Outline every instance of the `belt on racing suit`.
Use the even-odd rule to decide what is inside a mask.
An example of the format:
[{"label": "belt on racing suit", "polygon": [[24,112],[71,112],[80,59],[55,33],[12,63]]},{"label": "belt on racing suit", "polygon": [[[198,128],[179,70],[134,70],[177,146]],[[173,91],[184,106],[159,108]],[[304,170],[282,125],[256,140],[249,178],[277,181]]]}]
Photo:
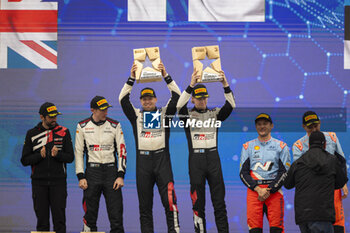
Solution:
[{"label": "belt on racing suit", "polygon": [[152,155],[164,152],[166,150],[163,148],[161,149],[152,151],[140,150],[139,153],[141,155]]},{"label": "belt on racing suit", "polygon": [[192,149],[192,153],[199,154],[204,154],[210,152],[217,151],[217,148],[215,147],[211,148],[194,148]]},{"label": "belt on racing suit", "polygon": [[115,163],[88,163],[87,167],[93,168],[92,167],[98,168],[101,167],[101,168],[108,167],[114,167],[115,165]]}]

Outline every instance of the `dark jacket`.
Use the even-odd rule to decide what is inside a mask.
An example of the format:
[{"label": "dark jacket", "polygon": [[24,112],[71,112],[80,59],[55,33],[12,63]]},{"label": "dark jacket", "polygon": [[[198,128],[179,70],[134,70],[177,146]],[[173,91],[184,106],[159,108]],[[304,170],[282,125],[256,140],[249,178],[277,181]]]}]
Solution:
[{"label": "dark jacket", "polygon": [[312,145],[310,149],[297,160],[292,165],[288,172],[284,185],[288,189],[295,187],[295,220],[298,225],[308,222],[315,221],[324,221],[333,222],[335,221],[334,198],[334,190],[343,187],[346,183],[348,181],[347,176],[343,169],[346,164],[345,159],[340,156],[337,157],[329,153],[317,145]]},{"label": "dark jacket", "polygon": [[[66,184],[66,163],[71,163],[74,159],[74,155],[70,133],[68,129],[62,126],[57,125],[51,129],[45,129],[41,122],[36,126],[27,132],[23,148],[21,162],[25,166],[31,165],[32,169],[31,177],[32,179],[32,184],[45,185]],[[51,151],[54,145],[58,148],[58,154],[54,157],[51,156]],[[42,158],[40,151],[44,145],[46,149],[46,157]]]}]

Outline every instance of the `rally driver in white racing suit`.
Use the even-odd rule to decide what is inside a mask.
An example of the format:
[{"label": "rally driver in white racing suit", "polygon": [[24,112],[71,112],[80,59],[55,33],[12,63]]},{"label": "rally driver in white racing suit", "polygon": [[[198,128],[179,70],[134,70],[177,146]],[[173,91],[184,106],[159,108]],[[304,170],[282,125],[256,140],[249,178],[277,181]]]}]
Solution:
[{"label": "rally driver in white racing suit", "polygon": [[[187,88],[181,95],[177,105],[180,118],[187,124],[191,121],[205,122],[209,123],[209,127],[185,127],[185,130],[188,143],[189,155],[189,169],[191,188],[191,197],[193,205],[195,232],[202,233],[206,233],[205,208],[205,184],[207,179],[209,185],[217,229],[219,233],[229,232],[225,199],[225,187],[222,172],[220,159],[217,146],[218,134],[218,128],[214,126],[218,122],[224,121],[231,113],[235,106],[235,102],[233,94],[227,82],[225,75],[221,72],[223,88],[226,101],[223,107],[210,109],[207,108],[208,94],[206,87],[202,84],[196,84],[199,72],[195,70],[192,76],[190,85]],[[196,106],[192,109],[188,111],[187,104],[192,94],[191,102]]]},{"label": "rally driver in white racing suit", "polygon": [[[119,98],[123,111],[131,123],[135,139],[136,149],[136,180],[139,203],[141,230],[142,233],[150,233],[154,232],[152,208],[153,208],[153,192],[154,184],[157,184],[162,203],[165,209],[168,228],[169,233],[180,232],[178,214],[172,169],[169,150],[169,143],[170,131],[169,127],[163,127],[162,121],[168,122],[176,112],[176,105],[181,92],[175,82],[167,73],[163,64],[161,62],[158,68],[161,71],[168,88],[171,93],[171,98],[166,106],[161,108],[156,107],[157,100],[155,92],[152,88],[147,87],[141,90],[140,101],[143,109],[136,109],[130,101],[130,94],[135,81],[135,74],[137,67],[134,63],[131,69],[131,74],[121,91]],[[145,127],[146,118],[151,115],[153,116],[151,120],[150,124],[157,124],[156,119],[159,119],[158,123],[155,128],[149,127]]]},{"label": "rally driver in white racing suit", "polygon": [[[79,122],[77,126],[75,144],[76,173],[79,180],[79,187],[84,190],[83,201],[83,207],[85,214],[83,219],[84,223],[84,232],[97,231],[96,221],[97,221],[100,197],[103,192],[105,198],[107,210],[111,228],[110,233],[124,233],[123,222],[123,204],[121,188],[124,186],[124,178],[126,166],[126,154],[125,143],[122,129],[119,122],[107,117],[108,109],[110,106],[105,98],[101,96],[96,96],[90,101],[92,116]],[[86,169],[84,173],[84,153],[86,156]]]}]

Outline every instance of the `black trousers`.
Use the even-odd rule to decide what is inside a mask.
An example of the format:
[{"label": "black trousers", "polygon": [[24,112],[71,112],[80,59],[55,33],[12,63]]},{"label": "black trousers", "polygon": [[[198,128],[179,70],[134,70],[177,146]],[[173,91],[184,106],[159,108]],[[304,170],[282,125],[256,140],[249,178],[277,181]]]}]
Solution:
[{"label": "black trousers", "polygon": [[300,225],[299,226],[301,233],[334,233],[334,229],[332,223],[330,222],[308,222]]},{"label": "black trousers", "polygon": [[189,171],[191,187],[191,197],[193,205],[194,219],[195,232],[206,232],[205,209],[205,185],[207,180],[209,185],[212,203],[214,208],[215,222],[219,233],[229,232],[227,214],[225,200],[225,187],[222,172],[220,159],[216,148],[211,149],[205,149],[193,150],[189,157]]},{"label": "black trousers", "polygon": [[154,185],[157,184],[162,203],[164,207],[165,211],[168,229],[168,232],[179,232],[178,209],[177,210],[176,197],[174,187],[173,175],[171,165],[170,157],[169,153],[164,150],[154,151],[138,151],[137,159],[136,176],[137,187],[139,203],[140,220],[142,233],[154,233],[153,218],[153,193]]},{"label": "black trousers", "polygon": [[91,167],[86,168],[86,176],[88,187],[84,192],[83,201],[83,207],[85,212],[84,219],[85,224],[93,231],[97,231],[97,225],[96,225],[98,214],[99,205],[101,194],[103,194],[105,198],[106,206],[110,223],[110,233],[124,233],[123,222],[123,206],[122,193],[121,189],[115,190],[113,189],[113,185],[117,177],[117,169],[113,163],[111,166]]},{"label": "black trousers", "polygon": [[52,216],[54,228],[53,228],[56,233],[66,233],[66,221],[65,214],[67,194],[67,188],[66,184],[54,185],[36,185],[32,184],[32,195],[34,208],[37,219],[36,231],[50,231],[50,220],[49,222],[50,214],[50,208]]}]

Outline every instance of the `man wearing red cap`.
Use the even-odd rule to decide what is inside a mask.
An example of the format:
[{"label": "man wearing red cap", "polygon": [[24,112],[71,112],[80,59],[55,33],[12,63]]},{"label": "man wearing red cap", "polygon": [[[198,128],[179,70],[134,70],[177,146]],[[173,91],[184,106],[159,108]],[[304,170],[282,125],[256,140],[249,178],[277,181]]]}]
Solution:
[{"label": "man wearing red cap", "polygon": [[47,102],[40,106],[39,112],[41,121],[34,128],[28,131],[24,143],[21,161],[24,166],[32,166],[32,193],[34,209],[37,217],[37,231],[50,231],[50,208],[53,221],[54,231],[58,233],[66,233],[66,220],[65,213],[67,193],[67,188],[66,179],[67,175],[66,170],[66,163],[72,163],[74,156],[70,133],[68,129],[56,123],[57,117],[61,113],[57,111],[57,107],[52,103]]},{"label": "man wearing red cap", "polygon": [[[306,135],[301,138],[294,143],[292,148],[293,156],[293,161],[295,161],[301,157],[309,148],[309,137],[312,132],[319,131],[321,126],[321,122],[318,116],[314,111],[308,111],[303,114],[302,120],[302,125],[305,131],[306,131]],[[334,204],[335,208],[336,220],[334,224],[333,223],[335,233],[345,233],[345,220],[343,207],[342,203],[342,199],[346,198],[348,194],[348,189],[346,183],[343,188],[343,196],[340,189],[334,190]],[[339,140],[334,132],[323,132],[326,139],[326,150],[331,154],[345,158],[343,151],[340,144]]]},{"label": "man wearing red cap", "polygon": [[141,230],[142,233],[150,233],[154,232],[152,208],[153,208],[153,189],[155,184],[157,184],[162,203],[165,209],[168,232],[173,233],[180,231],[173,176],[170,157],[169,146],[170,128],[163,125],[162,120],[167,123],[171,120],[176,111],[176,105],[180,94],[180,90],[175,82],[166,71],[162,63],[158,66],[171,93],[171,97],[167,105],[161,108],[156,108],[157,98],[155,92],[152,88],[147,87],[141,90],[140,101],[142,109],[135,108],[130,101],[130,94],[135,81],[135,73],[138,67],[134,64],[131,69],[131,74],[121,91],[119,98],[123,111],[131,123],[134,133],[136,149],[136,180],[139,203]]},{"label": "man wearing red cap", "polygon": [[[100,197],[103,192],[105,198],[107,210],[111,228],[110,233],[124,233],[123,220],[123,202],[121,189],[124,185],[124,177],[126,169],[126,150],[123,132],[119,122],[107,117],[109,105],[106,99],[101,96],[95,96],[90,103],[92,115],[88,118],[79,122],[77,126],[75,142],[76,172],[79,182],[79,187],[84,190],[83,201],[83,208],[85,212],[83,230],[85,232],[97,231],[96,221],[97,221]],[[84,172],[84,153],[86,156],[86,169]]]}]

